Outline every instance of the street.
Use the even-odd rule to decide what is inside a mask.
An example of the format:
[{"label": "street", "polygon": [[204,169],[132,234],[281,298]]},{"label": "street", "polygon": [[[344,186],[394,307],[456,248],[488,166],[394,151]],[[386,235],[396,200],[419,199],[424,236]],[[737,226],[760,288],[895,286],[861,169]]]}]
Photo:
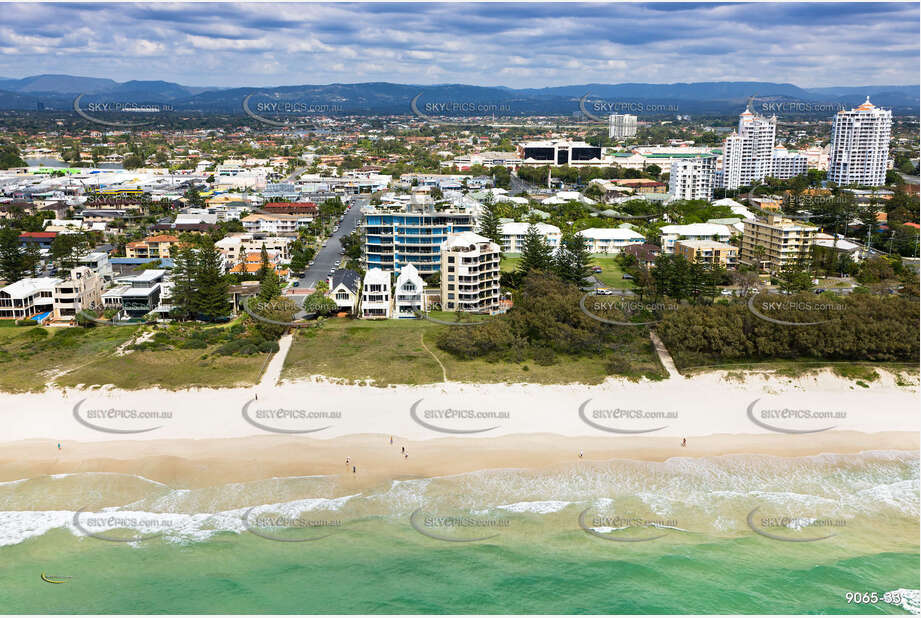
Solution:
[{"label": "street", "polygon": [[352,233],[359,224],[361,215],[360,210],[369,203],[369,196],[354,196],[349,201],[350,207],[338,229],[319,250],[314,258],[313,264],[309,266],[299,281],[299,288],[313,289],[319,281],[326,280],[330,275],[329,271],[333,268],[340,259],[344,260],[344,255],[340,254],[341,243],[339,239]]}]

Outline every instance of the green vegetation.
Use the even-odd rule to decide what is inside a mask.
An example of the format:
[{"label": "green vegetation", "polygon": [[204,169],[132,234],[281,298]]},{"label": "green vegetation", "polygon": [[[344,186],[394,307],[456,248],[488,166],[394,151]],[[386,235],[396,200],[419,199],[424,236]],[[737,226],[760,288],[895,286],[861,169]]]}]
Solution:
[{"label": "green vegetation", "polygon": [[[77,328],[48,328],[33,326],[0,329],[0,390],[13,392],[42,391],[49,382],[60,382],[62,373],[70,372],[111,356],[118,347],[130,339],[137,327],[131,326],[89,329]],[[116,360],[123,365],[121,359]]]},{"label": "green vegetation", "polygon": [[[59,378],[56,382],[62,386],[111,384],[119,388],[130,389],[157,387],[176,389],[195,387],[227,387],[257,383],[268,356],[278,351],[278,341],[263,338],[258,331],[239,323],[229,326],[205,327],[199,324],[176,323],[165,327],[154,327],[152,336],[143,341],[127,346],[124,355],[107,354]],[[90,330],[100,332],[113,330],[107,327]]]},{"label": "green vegetation", "polygon": [[648,330],[644,327],[613,327],[590,317],[580,309],[581,291],[575,286],[549,274],[534,272],[525,277],[520,288],[514,295],[514,307],[509,313],[495,317],[481,326],[448,328],[440,332],[437,341],[439,348],[460,359],[512,363],[528,363],[548,367],[563,364],[562,359],[605,359],[607,374],[658,378],[660,369],[648,343]]},{"label": "green vegetation", "polygon": [[794,326],[771,323],[755,316],[743,302],[719,303],[710,306],[684,305],[666,315],[657,329],[679,368],[743,362],[768,362],[780,360],[868,363],[918,363],[919,309],[917,299],[899,296],[878,297],[866,293],[820,300],[831,305],[829,310],[821,313],[799,309],[806,303],[816,304],[816,297],[812,293],[786,296],[767,295],[758,302],[784,301],[780,310],[769,312],[771,317],[792,322],[828,321],[810,326]]},{"label": "green vegetation", "polygon": [[618,261],[617,257],[607,257],[593,256],[591,260],[591,265],[602,267],[602,272],[593,274],[604,286],[617,289],[630,289],[635,287],[634,280],[623,278],[625,271]]}]

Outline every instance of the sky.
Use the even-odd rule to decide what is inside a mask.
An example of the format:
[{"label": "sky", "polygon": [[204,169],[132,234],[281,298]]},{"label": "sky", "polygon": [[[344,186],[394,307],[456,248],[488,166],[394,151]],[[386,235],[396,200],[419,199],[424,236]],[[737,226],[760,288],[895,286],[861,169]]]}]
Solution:
[{"label": "sky", "polygon": [[591,83],[737,81],[789,82],[802,87],[861,85],[910,85],[919,83],[919,2],[907,3],[794,3],[504,4],[378,3],[312,4],[2,4],[0,23],[0,77],[16,78],[49,73],[131,80],[164,80],[192,86],[270,86],[384,81],[411,84],[458,83],[519,88]]}]

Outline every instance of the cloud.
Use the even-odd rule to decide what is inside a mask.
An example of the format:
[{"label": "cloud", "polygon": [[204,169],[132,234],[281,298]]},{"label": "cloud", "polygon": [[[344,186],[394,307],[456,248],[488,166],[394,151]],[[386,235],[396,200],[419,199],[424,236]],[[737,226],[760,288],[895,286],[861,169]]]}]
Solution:
[{"label": "cloud", "polygon": [[232,4],[135,3],[129,4],[4,4],[0,32],[0,77],[18,77],[51,72],[112,78],[163,80],[198,86],[263,86],[299,83],[309,74],[309,82],[402,81],[424,84],[454,82],[489,86],[536,87],[596,82],[774,81],[813,86],[917,83],[919,71],[919,5],[890,3],[565,3],[472,3]]}]

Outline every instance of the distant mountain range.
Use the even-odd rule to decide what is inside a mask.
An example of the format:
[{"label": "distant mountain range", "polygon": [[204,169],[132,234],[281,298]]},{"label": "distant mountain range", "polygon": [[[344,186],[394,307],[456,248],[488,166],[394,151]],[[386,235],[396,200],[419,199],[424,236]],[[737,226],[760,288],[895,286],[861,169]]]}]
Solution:
[{"label": "distant mountain range", "polygon": [[[108,79],[61,75],[39,75],[18,79],[0,78],[0,110],[73,110],[74,99],[81,94],[80,108],[94,103],[160,105],[181,112],[218,113],[243,113],[244,100],[250,110],[264,117],[283,117],[273,110],[286,110],[292,113],[409,114],[413,102],[418,113],[434,117],[476,115],[570,115],[581,110],[600,117],[614,112],[664,115],[687,114],[722,114],[739,112],[752,97],[758,102],[809,104],[784,108],[790,110],[816,110],[817,115],[832,115],[827,109],[856,106],[869,96],[876,105],[893,109],[897,113],[919,113],[919,86],[855,86],[803,88],[787,83],[755,82],[710,82],[663,84],[630,83],[618,84],[589,84],[555,87],[519,89],[450,84],[424,86],[381,82],[371,83],[284,86],[269,88],[218,88],[186,86],[164,81],[131,81],[121,83]],[[758,112],[782,108],[764,105]]]}]

